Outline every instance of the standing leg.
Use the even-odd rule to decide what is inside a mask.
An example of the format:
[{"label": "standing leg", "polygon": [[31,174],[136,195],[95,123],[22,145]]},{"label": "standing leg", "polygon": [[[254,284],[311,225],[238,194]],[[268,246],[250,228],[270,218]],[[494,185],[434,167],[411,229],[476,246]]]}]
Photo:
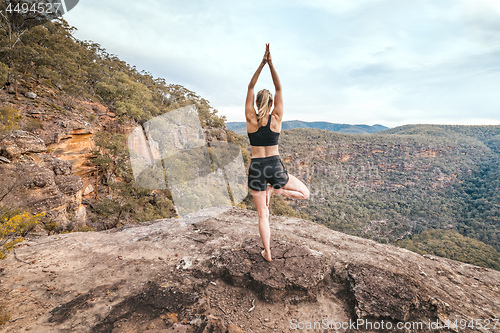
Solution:
[{"label": "standing leg", "polygon": [[272,195],[274,190],[273,187],[268,184],[266,190],[266,206],[268,206],[269,208],[270,199]]},{"label": "standing leg", "polygon": [[269,211],[268,207],[266,203],[266,191],[257,191],[251,190],[251,191],[258,214],[259,218],[259,231],[264,248],[264,251],[261,252],[262,256],[268,261],[272,261],[270,246],[270,238],[269,215]]}]

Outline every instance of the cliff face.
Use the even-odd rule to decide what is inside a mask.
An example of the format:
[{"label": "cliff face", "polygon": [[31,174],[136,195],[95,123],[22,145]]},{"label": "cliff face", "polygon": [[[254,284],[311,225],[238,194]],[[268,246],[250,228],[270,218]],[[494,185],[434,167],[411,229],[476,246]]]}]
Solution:
[{"label": "cliff face", "polygon": [[[104,128],[110,129],[116,126],[112,118],[113,114],[106,114],[106,108],[98,103],[92,103],[74,99],[74,107],[68,110],[63,102],[65,95],[59,90],[54,90],[39,86],[38,95],[32,98],[21,95],[14,101],[6,91],[0,91],[0,100],[4,102],[9,101],[21,115],[19,126],[27,131],[11,131],[0,139],[0,168],[0,193],[3,197],[1,203],[7,206],[18,206],[35,213],[46,212],[46,221],[57,222],[59,229],[79,227],[87,223],[87,210],[81,198],[91,193],[96,180],[91,176],[95,168],[88,163],[91,149],[95,147],[93,137],[94,133]],[[90,115],[94,119],[93,123],[88,123]]]},{"label": "cliff face", "polygon": [[23,131],[12,131],[0,141],[0,155],[2,159],[0,163],[0,193],[2,205],[23,207],[35,214],[45,212],[48,219],[57,223],[60,227],[64,228],[71,224],[75,227],[84,225],[86,220],[86,211],[82,203],[82,189],[83,185],[80,177],[74,175],[73,168],[70,163],[45,153],[47,149],[43,141],[38,137]]},{"label": "cliff face", "polygon": [[[0,199],[0,203],[9,206],[19,206],[34,213],[45,212],[47,221],[56,222],[60,230],[87,225],[96,228],[104,228],[116,224],[118,213],[108,216],[96,215],[92,207],[97,205],[106,197],[111,197],[109,182],[118,182],[122,179],[111,173],[106,175],[98,174],[96,165],[91,163],[92,152],[96,147],[96,138],[100,132],[123,134],[126,138],[140,125],[132,120],[120,119],[103,105],[85,98],[72,98],[71,106],[64,102],[69,98],[62,91],[40,86],[35,97],[29,98],[22,94],[15,100],[4,90],[0,90],[0,101],[18,111],[21,119],[18,125],[27,131],[11,131],[4,135],[0,134]],[[227,135],[224,127],[207,127],[202,129],[203,143],[227,142]],[[64,171],[54,171],[51,164],[54,160],[56,164],[65,164]],[[44,181],[27,184],[26,179],[40,179]],[[125,223],[134,220],[122,218]],[[98,177],[106,177],[106,183]],[[173,216],[171,213],[159,216]],[[155,200],[152,196],[149,201]],[[115,201],[119,201],[115,195]]]},{"label": "cliff face", "polygon": [[[34,238],[21,244],[7,260],[0,262],[1,298],[7,301],[12,320],[3,327],[7,333],[30,329],[42,332],[74,330],[80,332],[132,332],[285,332],[309,325],[335,325],[357,321],[359,331],[382,331],[364,325],[391,325],[394,329],[398,322],[407,322],[413,332],[429,331],[429,325],[442,325],[451,320],[476,320],[497,319],[500,312],[500,272],[437,257],[421,256],[406,250],[343,234],[311,222],[293,218],[271,216],[273,261],[269,263],[261,259],[256,212],[233,208],[212,208],[178,219],[159,220],[104,232],[75,233]],[[489,330],[475,326],[462,330],[458,328],[441,328],[442,332],[475,331],[491,332],[494,322],[490,322]]]}]

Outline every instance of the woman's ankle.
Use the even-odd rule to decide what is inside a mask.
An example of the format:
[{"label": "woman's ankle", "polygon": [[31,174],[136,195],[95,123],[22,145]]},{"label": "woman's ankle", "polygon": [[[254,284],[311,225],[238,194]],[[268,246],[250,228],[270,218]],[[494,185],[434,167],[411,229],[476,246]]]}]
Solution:
[{"label": "woman's ankle", "polygon": [[272,262],[272,258],[270,253],[267,253],[266,249],[265,251],[264,249],[261,253],[262,256],[265,260],[270,262],[271,260]]}]

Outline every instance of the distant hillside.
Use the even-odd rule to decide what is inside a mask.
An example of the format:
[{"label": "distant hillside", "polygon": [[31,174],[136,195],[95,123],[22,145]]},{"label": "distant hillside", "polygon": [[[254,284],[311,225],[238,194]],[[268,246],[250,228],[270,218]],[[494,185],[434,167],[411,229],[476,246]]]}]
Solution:
[{"label": "distant hillside", "polygon": [[430,229],[453,229],[465,236],[477,239],[500,250],[500,148],[500,126],[465,126],[409,125],[374,134],[350,135],[310,129],[296,129],[284,132],[280,142],[280,153],[289,172],[305,181],[311,191],[310,201],[292,203],[293,208],[307,215],[317,222],[337,230],[386,242],[393,242],[410,235],[417,234]]},{"label": "distant hillside", "polygon": [[[353,134],[360,134],[373,133],[389,129],[389,128],[382,125],[359,125],[341,124],[326,122],[308,122],[296,120],[290,121],[284,121],[282,124],[282,129],[286,130],[298,128],[309,128],[327,130],[340,133]],[[238,134],[242,135],[246,134],[246,122],[227,122],[226,127]]]},{"label": "distant hillside", "polygon": [[396,245],[405,248],[409,250],[423,255],[427,254],[436,255],[484,267],[490,267],[500,271],[500,253],[494,249],[491,245],[487,245],[480,241],[464,236],[453,230],[439,230],[433,229],[404,239],[396,243]]}]

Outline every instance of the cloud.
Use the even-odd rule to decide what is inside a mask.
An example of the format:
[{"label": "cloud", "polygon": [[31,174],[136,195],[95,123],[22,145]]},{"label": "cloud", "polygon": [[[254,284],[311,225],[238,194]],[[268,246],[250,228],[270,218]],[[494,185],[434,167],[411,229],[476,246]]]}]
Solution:
[{"label": "cloud", "polygon": [[[500,120],[494,110],[500,109],[500,101],[494,93],[500,82],[498,65],[500,58],[500,3],[496,0],[444,0],[439,2],[387,0],[293,0],[238,2],[222,0],[187,2],[166,1],[130,2],[86,0],[65,17],[79,29],[77,38],[92,39],[130,63],[170,82],[181,84],[201,95],[231,121],[243,121],[243,108],[247,85],[262,57],[265,43],[270,43],[274,62],[283,85],[285,100],[285,119],[318,120],[337,122],[397,125],[413,122],[458,121],[468,123],[471,119]],[[269,70],[264,68],[256,89],[273,87]]]}]

